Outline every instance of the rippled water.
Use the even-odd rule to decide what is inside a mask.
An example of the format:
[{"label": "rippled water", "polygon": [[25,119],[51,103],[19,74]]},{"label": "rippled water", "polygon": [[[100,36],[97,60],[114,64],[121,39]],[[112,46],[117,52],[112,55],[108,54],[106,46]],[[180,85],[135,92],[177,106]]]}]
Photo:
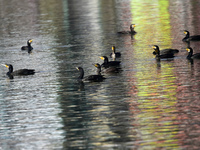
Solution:
[{"label": "rippled water", "polygon": [[[114,149],[199,149],[200,110],[199,105],[200,94],[199,90],[200,84],[200,72],[199,67],[200,61],[196,60],[192,63],[186,59],[187,54],[186,45],[181,41],[184,36],[183,30],[188,29],[192,34],[200,34],[199,17],[199,0],[188,1],[176,0],[163,0],[159,1],[151,0],[143,1],[131,0],[115,1],[97,0],[77,1],[79,0],[67,1],[46,0],[20,1],[15,0],[9,1],[0,0],[0,58],[1,64],[6,63],[13,64],[14,69],[31,68],[36,69],[36,74],[28,76],[10,79],[6,76],[7,68],[0,66],[0,149],[4,150],[17,149]],[[105,74],[106,80],[99,83],[78,83],[76,79],[80,73],[74,68],[79,66],[83,67],[86,75],[95,73],[94,63],[103,63],[99,56],[110,55],[112,45],[116,45],[116,50],[122,53],[122,57],[120,58],[122,71],[116,74]],[[181,50],[174,59],[157,61],[154,59],[152,47],[154,44],[159,45],[161,49],[173,47]],[[137,34],[132,37],[128,35],[116,35],[117,31],[128,30],[131,23],[135,23]],[[34,39],[32,44],[34,48],[31,54],[19,49],[30,38]],[[190,44],[196,54],[199,50],[200,42],[195,42]]]}]

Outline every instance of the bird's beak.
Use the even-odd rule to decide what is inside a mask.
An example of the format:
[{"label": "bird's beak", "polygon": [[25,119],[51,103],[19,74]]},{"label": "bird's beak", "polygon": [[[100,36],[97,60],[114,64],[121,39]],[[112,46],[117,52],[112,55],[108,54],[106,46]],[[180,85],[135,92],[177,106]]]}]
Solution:
[{"label": "bird's beak", "polygon": [[99,57],[103,60],[104,60],[104,57]]},{"label": "bird's beak", "polygon": [[135,23],[133,26],[134,27],[136,27]]},{"label": "bird's beak", "polygon": [[33,39],[29,40],[30,43],[34,42],[33,41]]},{"label": "bird's beak", "polygon": [[190,49],[189,48],[186,49],[189,53]]},{"label": "bird's beak", "polygon": [[5,64],[1,64],[1,65],[6,67],[9,68],[9,66]]},{"label": "bird's beak", "polygon": [[78,69],[80,68],[76,67],[77,70],[80,70]]}]

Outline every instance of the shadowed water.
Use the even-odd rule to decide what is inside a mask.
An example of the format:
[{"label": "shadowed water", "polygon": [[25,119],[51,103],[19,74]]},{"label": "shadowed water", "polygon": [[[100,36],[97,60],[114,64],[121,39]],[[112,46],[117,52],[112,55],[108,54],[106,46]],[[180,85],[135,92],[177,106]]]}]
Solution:
[{"label": "shadowed water", "polygon": [[[18,0],[6,1],[0,0],[0,64],[11,63],[15,70],[24,68],[35,69],[36,74],[28,76],[14,76],[14,79],[10,79],[6,76],[7,68],[0,65],[0,149],[76,149],[186,149],[199,149],[200,110],[199,105],[200,94],[199,90],[200,84],[200,72],[199,68],[200,60],[190,61],[186,59],[187,53],[186,49],[187,45],[181,41],[184,36],[183,30],[189,30],[191,35],[200,34],[199,28],[199,0],[189,1],[176,0],[146,1],[127,0],[119,1],[94,0],[80,1],[76,0],[70,1],[65,0],[61,1],[50,0],[16,1]],[[121,72],[112,74],[103,74],[106,78],[103,82],[95,83],[80,83],[76,81],[79,74],[75,67],[83,67],[86,76],[97,73],[93,63],[103,63],[99,56],[109,56],[112,45],[116,45],[116,52],[121,52],[122,56],[118,59],[121,63]],[[153,54],[152,45],[158,45],[160,49],[169,48],[175,48],[181,50],[174,58],[156,61]],[[128,30],[131,23],[136,24],[137,34],[133,36],[127,35],[118,35],[117,31]],[[30,54],[26,51],[21,51],[21,46],[26,45],[27,39],[33,39],[33,49]],[[200,42],[191,42],[190,46],[194,49],[194,53],[199,53]]]}]

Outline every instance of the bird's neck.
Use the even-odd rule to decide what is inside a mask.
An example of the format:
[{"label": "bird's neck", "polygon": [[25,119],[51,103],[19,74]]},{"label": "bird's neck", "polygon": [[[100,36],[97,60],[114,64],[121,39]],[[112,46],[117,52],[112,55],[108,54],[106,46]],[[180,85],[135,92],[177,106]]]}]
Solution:
[{"label": "bird's neck", "polygon": [[10,79],[14,76],[12,76],[13,69],[12,65],[11,67],[10,65],[9,70],[6,74]]},{"label": "bird's neck", "polygon": [[13,71],[13,67],[11,65],[9,68],[9,72],[7,73],[12,73]]},{"label": "bird's neck", "polygon": [[31,43],[27,42],[28,47],[31,47]]},{"label": "bird's neck", "polygon": [[80,70],[80,77],[79,75],[78,79],[83,79],[84,75],[84,71],[82,70]]},{"label": "bird's neck", "polygon": [[97,68],[97,75],[101,75],[101,68]]},{"label": "bird's neck", "polygon": [[6,75],[10,78],[8,79],[14,79],[14,76],[13,75],[9,73],[9,74]]},{"label": "bird's neck", "polygon": [[108,64],[108,59],[106,57],[104,60],[105,65],[106,64]]},{"label": "bird's neck", "polygon": [[115,53],[115,46],[113,46],[112,49],[113,53]]},{"label": "bird's neck", "polygon": [[193,51],[190,51],[188,54],[187,58],[190,59],[192,56],[193,55]]},{"label": "bird's neck", "polygon": [[134,31],[135,33],[134,28],[130,27],[131,34],[132,33],[134,33]]},{"label": "bird's neck", "polygon": [[156,56],[160,56],[160,52],[159,47],[156,51]]},{"label": "bird's neck", "polygon": [[185,38],[189,38],[190,37],[190,33],[187,33],[185,37]]},{"label": "bird's neck", "polygon": [[112,55],[113,61],[115,61],[116,55],[113,51]]}]

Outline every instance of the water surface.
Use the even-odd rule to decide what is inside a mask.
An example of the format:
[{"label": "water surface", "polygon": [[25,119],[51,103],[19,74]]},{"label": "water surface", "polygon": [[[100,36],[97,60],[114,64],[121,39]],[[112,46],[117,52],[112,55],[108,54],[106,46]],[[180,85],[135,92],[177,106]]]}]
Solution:
[{"label": "water surface", "polygon": [[[0,114],[1,118],[0,135],[0,149],[199,149],[199,100],[200,96],[199,87],[200,74],[199,67],[200,61],[195,59],[192,63],[186,59],[187,53],[185,49],[187,45],[181,41],[184,36],[183,30],[187,29],[193,34],[200,34],[199,27],[199,1],[195,0],[191,2],[178,0],[160,1],[151,0],[145,1],[129,0],[117,1],[80,1],[76,0],[70,1],[57,1],[53,0],[47,1],[34,0],[29,2],[14,0],[10,1],[0,1],[1,10],[0,15],[1,26],[0,35],[0,53],[1,63],[13,63],[14,69],[31,68],[36,69],[36,74],[27,76],[10,79],[6,76],[7,68],[0,66]],[[94,63],[102,63],[100,56],[109,55],[114,44],[117,50],[123,55],[120,59],[122,71],[116,74],[105,74],[106,80],[99,83],[78,83],[76,79],[79,74],[75,67],[82,66],[86,75],[95,74]],[[181,50],[174,59],[156,61],[152,53],[154,44],[159,45],[161,49],[168,48],[175,48]],[[136,24],[137,34],[132,37],[128,35],[118,35],[116,31],[128,30],[131,23]],[[19,49],[32,37],[34,50],[30,54]],[[199,50],[200,42],[192,42],[191,46],[196,54]]]}]

